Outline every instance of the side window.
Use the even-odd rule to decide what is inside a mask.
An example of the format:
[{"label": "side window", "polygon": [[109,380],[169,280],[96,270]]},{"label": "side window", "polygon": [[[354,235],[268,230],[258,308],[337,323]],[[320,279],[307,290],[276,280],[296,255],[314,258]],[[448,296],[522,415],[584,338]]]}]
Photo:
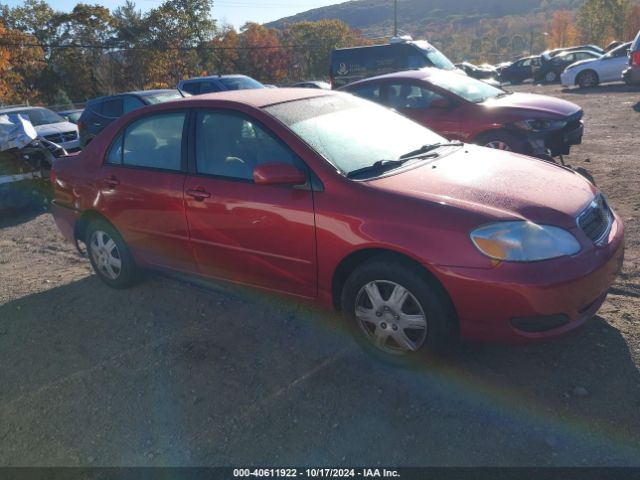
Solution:
[{"label": "side window", "polygon": [[112,145],[105,160],[105,163],[114,165],[118,165],[122,164],[122,156],[123,148],[122,150],[123,142],[123,136],[121,132],[118,136]]},{"label": "side window", "polygon": [[522,67],[526,67],[531,66],[531,59],[526,59],[528,60],[523,60],[521,64],[518,66]]},{"label": "side window", "polygon": [[200,83],[198,82],[189,82],[191,83],[186,83],[182,85],[182,90],[193,95],[197,95],[200,91]]},{"label": "side window", "polygon": [[144,106],[143,102],[134,96],[128,95],[124,97],[124,105],[123,109],[124,113],[127,113],[131,111],[141,107]]},{"label": "side window", "polygon": [[103,116],[111,118],[117,118],[123,115],[123,102],[122,98],[116,98],[114,99],[106,100],[101,104],[100,112]]},{"label": "side window", "polygon": [[447,102],[442,96],[430,90],[419,86],[406,83],[390,84],[387,91],[387,103],[389,107],[399,109],[426,109],[430,108],[433,101],[437,99],[443,102]]},{"label": "side window", "polygon": [[302,164],[297,155],[258,123],[247,116],[233,112],[213,111],[211,112],[199,112],[196,121],[196,168],[198,173],[251,181],[253,180],[253,168],[259,164],[275,162],[289,163],[300,168]]},{"label": "side window", "polygon": [[[181,170],[183,128],[186,114],[182,112],[155,115],[138,120],[127,127],[124,135],[122,147],[122,165],[155,168],[176,171]],[[114,151],[108,154],[107,161],[113,156],[117,155]],[[117,148],[117,143],[111,149]]]},{"label": "side window", "polygon": [[427,60],[424,56],[418,55],[409,55],[407,59],[407,65],[409,69],[416,69],[424,67],[427,65]]},{"label": "side window", "polygon": [[380,86],[375,84],[368,84],[368,85],[357,87],[349,90],[349,92],[359,97],[376,102],[381,103],[380,90]]}]

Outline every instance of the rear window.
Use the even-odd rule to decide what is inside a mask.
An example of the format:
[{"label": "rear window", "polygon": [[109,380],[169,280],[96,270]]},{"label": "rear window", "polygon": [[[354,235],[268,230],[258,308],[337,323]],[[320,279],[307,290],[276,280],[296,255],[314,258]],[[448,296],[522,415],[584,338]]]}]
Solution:
[{"label": "rear window", "polygon": [[173,92],[160,93],[146,96],[145,99],[148,104],[154,104],[166,102],[176,100],[183,98],[183,97],[177,90]]},{"label": "rear window", "polygon": [[115,118],[122,116],[123,112],[123,102],[122,98],[112,99],[103,101],[99,106],[97,110],[102,115],[106,117]]},{"label": "rear window", "polygon": [[639,51],[640,49],[640,31],[639,31],[633,42],[632,47],[631,46],[632,51]]},{"label": "rear window", "polygon": [[195,95],[199,93],[200,91],[200,82],[189,82],[191,83],[186,83],[182,85],[181,90],[182,90],[191,94]]}]

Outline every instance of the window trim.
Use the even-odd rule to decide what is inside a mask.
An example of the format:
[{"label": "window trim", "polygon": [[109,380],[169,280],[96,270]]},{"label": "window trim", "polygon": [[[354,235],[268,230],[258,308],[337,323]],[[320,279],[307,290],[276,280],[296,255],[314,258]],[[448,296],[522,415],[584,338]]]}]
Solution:
[{"label": "window trim", "polygon": [[[191,110],[183,108],[174,110],[167,110],[160,112],[147,113],[139,116],[133,119],[119,129],[110,143],[103,156],[102,161],[102,166],[123,168],[170,173],[185,174],[187,171],[188,142],[189,128],[189,122],[191,114]],[[124,165],[123,160],[124,148],[121,149],[120,162],[116,164],[107,162],[107,159],[118,138],[122,139],[123,145],[126,133],[130,126],[139,121],[153,117],[173,114],[182,113],[185,115],[183,126],[181,142],[181,151],[180,168],[175,170],[155,167],[132,165]]]}]

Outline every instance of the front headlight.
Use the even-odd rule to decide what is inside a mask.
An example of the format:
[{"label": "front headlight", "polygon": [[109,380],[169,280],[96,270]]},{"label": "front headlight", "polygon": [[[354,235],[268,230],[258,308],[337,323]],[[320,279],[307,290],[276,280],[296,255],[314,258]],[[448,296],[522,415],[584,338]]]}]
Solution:
[{"label": "front headlight", "polygon": [[528,262],[549,259],[577,254],[581,249],[580,245],[574,236],[568,231],[558,227],[546,225],[540,225],[526,221],[510,221],[486,225],[473,230],[470,234],[471,240],[481,253],[492,259],[517,262]]},{"label": "front headlight", "polygon": [[561,120],[540,120],[533,119],[529,120],[524,120],[513,123],[517,127],[524,130],[538,132],[536,131],[554,130],[558,130],[563,128],[567,125],[567,121]]}]

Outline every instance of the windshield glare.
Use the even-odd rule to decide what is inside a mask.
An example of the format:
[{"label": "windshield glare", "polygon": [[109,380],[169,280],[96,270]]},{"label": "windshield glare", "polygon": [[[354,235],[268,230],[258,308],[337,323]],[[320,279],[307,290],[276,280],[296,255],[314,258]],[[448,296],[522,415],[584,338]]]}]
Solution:
[{"label": "windshield glare", "polygon": [[437,72],[428,77],[428,81],[435,86],[442,88],[470,102],[479,103],[506,93],[503,89],[497,88],[479,80],[466,76],[453,73],[441,72]]},{"label": "windshield glare", "polygon": [[264,88],[263,84],[249,77],[223,77],[218,80],[229,90],[254,89],[260,88]]},{"label": "windshield glare", "polygon": [[454,70],[457,68],[455,66],[447,57],[434,47],[430,45],[425,41],[416,41],[415,44],[417,46],[423,51],[432,64],[436,67],[440,69],[447,70]]},{"label": "windshield glare", "polygon": [[380,160],[395,159],[421,146],[447,141],[428,129],[386,108],[365,100],[345,94],[311,98],[284,103],[265,108],[268,112],[284,123],[335,167],[344,174],[369,166]]},{"label": "windshield glare", "polygon": [[12,113],[21,115],[24,119],[28,119],[33,126],[38,126],[57,123],[64,122],[68,121],[62,117],[54,112],[44,108],[36,108],[28,110],[13,112]]}]

